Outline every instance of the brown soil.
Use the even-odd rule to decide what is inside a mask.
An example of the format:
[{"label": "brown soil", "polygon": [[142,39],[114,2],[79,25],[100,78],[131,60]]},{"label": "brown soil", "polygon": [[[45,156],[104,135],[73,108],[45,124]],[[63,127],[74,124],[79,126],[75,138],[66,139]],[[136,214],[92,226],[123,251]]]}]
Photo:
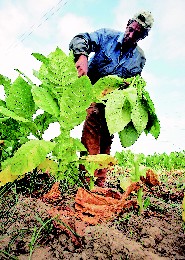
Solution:
[{"label": "brown soil", "polygon": [[[171,259],[185,259],[185,226],[181,214],[181,207],[183,196],[183,189],[175,189],[172,182],[156,187],[150,188],[149,187],[143,198],[150,198],[150,204],[140,216],[137,207],[128,209],[116,215],[113,220],[96,225],[81,226],[84,234],[80,236],[72,230],[73,234],[80,243],[75,243],[68,231],[60,229],[50,217],[48,211],[53,205],[73,208],[74,209],[76,190],[74,189],[67,193],[63,194],[59,201],[43,201],[43,196],[47,191],[43,191],[40,186],[30,194],[26,193],[16,192],[12,188],[7,191],[1,199],[0,211],[0,259],[40,260],[73,259],[91,260],[96,259],[100,260],[109,259],[132,259],[136,260],[144,259],[148,260]],[[29,249],[33,249],[31,255]],[[42,183],[42,188],[46,185]],[[133,193],[130,198],[135,196]]]}]

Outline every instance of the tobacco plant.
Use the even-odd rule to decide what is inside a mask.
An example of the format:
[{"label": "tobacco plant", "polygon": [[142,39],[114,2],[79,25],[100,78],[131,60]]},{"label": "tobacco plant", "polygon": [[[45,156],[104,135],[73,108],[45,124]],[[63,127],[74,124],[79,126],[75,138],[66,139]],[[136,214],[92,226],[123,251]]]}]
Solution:
[{"label": "tobacco plant", "polygon": [[[91,102],[102,102],[106,104],[105,114],[109,130],[111,134],[118,132],[123,147],[127,147],[131,145],[136,141],[143,131],[147,134],[150,133],[157,139],[160,131],[159,121],[155,113],[154,106],[149,96],[148,92],[144,89],[145,81],[139,76],[134,77],[127,79],[123,79],[116,76],[107,76],[92,85],[88,76],[83,76],[79,78],[75,66],[73,54],[71,53],[67,56],[61,49],[57,48],[54,52],[50,53],[47,57],[36,52],[32,55],[42,63],[39,71],[34,71],[34,75],[40,80],[41,84],[36,85],[27,77],[19,71],[19,76],[12,84],[11,80],[3,76],[0,77],[0,82],[4,87],[6,95],[5,101],[1,100],[0,107],[1,125],[0,130],[1,138],[6,144],[6,150],[11,148],[11,152],[10,156],[1,156],[0,186],[24,176],[24,174],[31,171],[37,167],[40,169],[49,171],[56,176],[59,180],[63,178],[65,172],[69,169],[71,165],[77,170],[80,162],[77,152],[86,150],[79,139],[75,139],[70,136],[70,131],[85,120],[86,114],[86,110]],[[48,141],[43,140],[42,135],[52,121],[60,123],[60,135],[52,140]],[[34,115],[39,108],[45,112],[35,118]],[[29,140],[28,137],[31,133],[37,140]]]},{"label": "tobacco plant", "polygon": [[[134,155],[133,160],[133,165],[130,170],[129,174],[127,176],[123,175],[122,174],[119,178],[120,182],[120,187],[124,190],[126,190],[128,186],[132,183],[139,182],[142,176],[146,178],[146,172],[148,169],[148,168],[142,165],[139,165],[139,155]],[[139,207],[139,211],[140,215],[142,213],[144,208],[147,203],[147,201],[143,201],[143,188],[141,187],[137,192],[137,199]]]}]

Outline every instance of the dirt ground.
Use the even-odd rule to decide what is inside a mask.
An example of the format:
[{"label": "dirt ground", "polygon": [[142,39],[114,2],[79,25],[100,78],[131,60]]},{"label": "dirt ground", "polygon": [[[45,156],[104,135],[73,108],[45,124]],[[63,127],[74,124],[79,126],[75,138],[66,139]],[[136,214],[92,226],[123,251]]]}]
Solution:
[{"label": "dirt ground", "polygon": [[[122,259],[138,260],[142,259],[147,260],[172,259],[176,260],[185,259],[185,225],[182,219],[182,211],[181,206],[184,192],[180,185],[178,189],[174,185],[174,181],[169,181],[151,189],[144,195],[144,199],[149,198],[150,202],[142,214],[139,214],[137,207],[127,209],[117,215],[113,219],[100,224],[94,225],[83,226],[83,235],[79,235],[71,229],[69,233],[64,229],[60,229],[47,213],[51,206],[63,205],[74,208],[75,200],[74,200],[77,189],[69,190],[68,193],[62,194],[61,200],[53,203],[42,200],[43,196],[48,190],[43,189],[43,182],[30,192],[21,192],[13,186],[5,191],[0,202],[0,259],[37,260],[75,259],[90,260],[97,260],[111,259],[115,260]],[[70,235],[71,231],[77,239],[78,243],[74,242]],[[23,179],[21,184],[26,183],[27,179]]]}]

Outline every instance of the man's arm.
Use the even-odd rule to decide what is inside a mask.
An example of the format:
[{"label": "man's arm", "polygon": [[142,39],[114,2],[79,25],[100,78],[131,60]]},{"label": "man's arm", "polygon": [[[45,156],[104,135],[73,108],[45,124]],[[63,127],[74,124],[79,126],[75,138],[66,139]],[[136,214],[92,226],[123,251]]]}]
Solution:
[{"label": "man's arm", "polygon": [[84,75],[87,75],[88,69],[88,57],[82,54],[83,55],[80,55],[76,63],[76,67],[78,72],[78,76],[80,77]]},{"label": "man's arm", "polygon": [[69,49],[72,50],[75,57],[76,66],[78,73],[79,77],[83,75],[87,75],[88,69],[88,57],[91,52],[95,52],[100,48],[102,41],[102,37],[104,33],[104,29],[100,29],[92,33],[87,33],[76,35],[71,41],[69,45]]}]

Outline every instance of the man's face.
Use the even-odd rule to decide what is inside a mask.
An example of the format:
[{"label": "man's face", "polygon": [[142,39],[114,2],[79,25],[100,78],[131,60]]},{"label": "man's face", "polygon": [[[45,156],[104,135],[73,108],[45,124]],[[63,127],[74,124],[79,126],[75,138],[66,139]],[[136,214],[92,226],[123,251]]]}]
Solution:
[{"label": "man's face", "polygon": [[124,41],[122,42],[127,43],[133,43],[131,44],[138,42],[141,38],[142,40],[143,33],[143,29],[142,27],[138,22],[134,21],[129,25],[127,26],[125,32],[124,37]]}]

